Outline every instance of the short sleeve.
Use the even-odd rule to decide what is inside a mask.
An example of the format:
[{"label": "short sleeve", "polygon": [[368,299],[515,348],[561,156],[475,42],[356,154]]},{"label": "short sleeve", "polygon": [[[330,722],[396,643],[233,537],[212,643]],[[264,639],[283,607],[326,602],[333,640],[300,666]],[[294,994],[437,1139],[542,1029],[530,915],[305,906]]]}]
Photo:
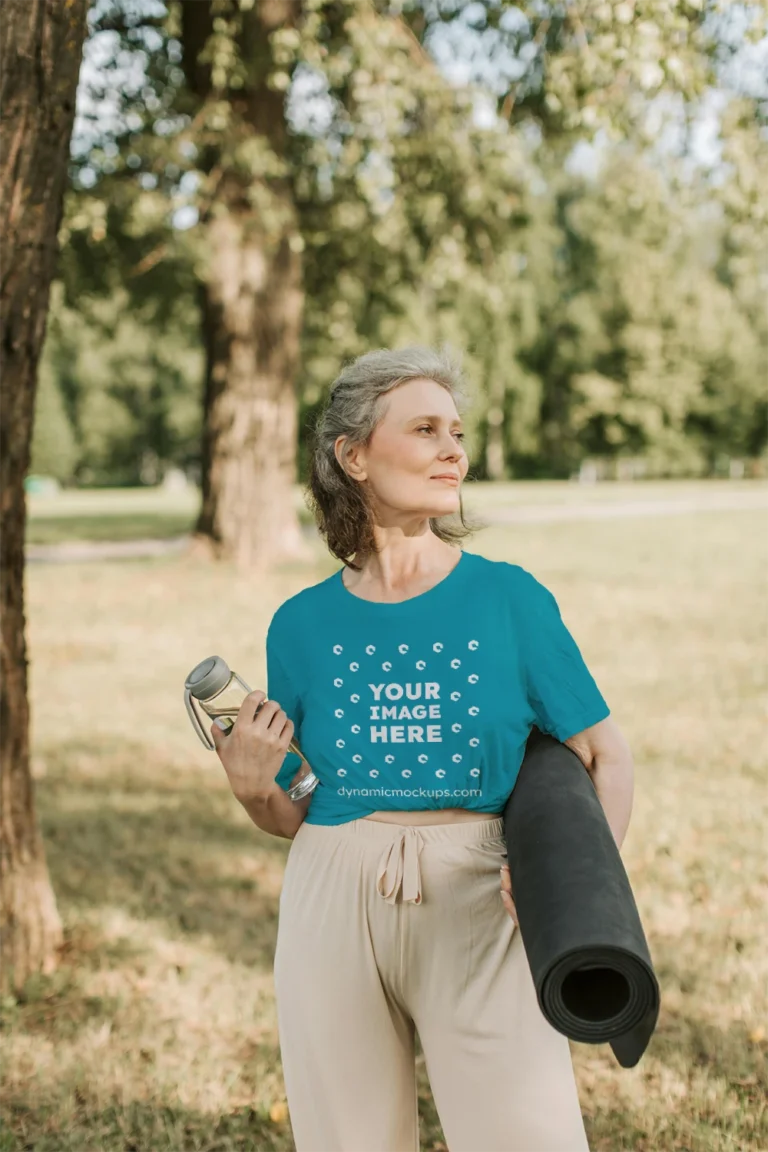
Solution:
[{"label": "short sleeve", "polygon": [[536,723],[539,728],[561,742],[608,717],[610,709],[585,663],[577,644],[564,622],[554,595],[528,572],[521,570],[525,575],[525,588],[520,600],[519,620],[522,637],[522,654],[529,702],[536,716]]},{"label": "short sleeve", "polygon": [[[300,695],[288,674],[282,659],[278,654],[278,647],[274,630],[270,627],[267,636],[266,647],[267,669],[267,698],[278,702],[294,725],[294,738],[300,745],[300,732],[303,715]],[[287,752],[282,765],[275,780],[284,789],[288,789],[302,762],[301,757],[294,752]]]}]

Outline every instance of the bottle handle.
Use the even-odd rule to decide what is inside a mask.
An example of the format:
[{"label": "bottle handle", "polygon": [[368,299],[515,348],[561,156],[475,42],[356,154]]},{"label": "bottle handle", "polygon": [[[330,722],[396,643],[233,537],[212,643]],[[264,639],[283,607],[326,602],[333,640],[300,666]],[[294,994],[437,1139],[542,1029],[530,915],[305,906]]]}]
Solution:
[{"label": "bottle handle", "polygon": [[184,700],[187,711],[193,727],[206,749],[210,751],[215,750],[215,746],[208,733],[204,730],[199,716],[193,705],[190,690],[185,688],[184,691]]}]

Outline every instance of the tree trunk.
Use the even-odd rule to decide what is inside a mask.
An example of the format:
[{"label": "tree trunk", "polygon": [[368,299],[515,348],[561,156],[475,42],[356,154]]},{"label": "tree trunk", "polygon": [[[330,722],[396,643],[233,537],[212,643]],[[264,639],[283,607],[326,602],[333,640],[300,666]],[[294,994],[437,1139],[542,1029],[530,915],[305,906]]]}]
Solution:
[{"label": "tree trunk", "polygon": [[488,373],[490,383],[489,387],[487,419],[487,435],[485,455],[486,475],[487,480],[500,482],[506,479],[507,471],[504,430],[504,413],[506,380],[505,375],[500,372],[497,365],[491,360]]},{"label": "tree trunk", "polygon": [[506,469],[503,434],[503,411],[501,407],[496,405],[489,408],[487,415],[486,470],[486,479],[499,482],[506,478]]},{"label": "tree trunk", "polygon": [[[236,172],[228,157],[227,141],[222,138],[214,169],[216,189],[201,222],[206,231],[207,264],[201,292],[206,361],[202,457],[202,505],[195,532],[195,550],[235,562],[240,570],[263,571],[282,559],[307,558],[312,554],[303,539],[293,499],[297,446],[297,384],[303,316],[302,243],[289,175]],[[295,23],[302,6],[294,0],[266,0],[241,14],[235,45],[247,68],[248,83],[226,94],[231,110],[231,130],[241,147],[246,138],[272,152],[280,164],[286,153],[285,94],[266,85],[272,65],[268,37],[273,29]],[[184,67],[190,88],[201,101],[221,101],[223,94],[212,90],[210,68],[198,58],[212,30],[211,4],[182,0]]]},{"label": "tree trunk", "polygon": [[207,282],[203,288],[203,323],[206,353],[206,374],[201,513],[195,531],[207,537],[210,549],[217,557],[233,559],[240,570],[263,571],[280,559],[308,556],[293,503],[297,438],[297,401],[294,384],[298,364],[303,305],[300,256],[290,248],[290,238],[282,235],[276,252],[270,252],[251,214],[236,204],[227,205],[220,191],[219,213],[207,223],[207,247],[210,253]]},{"label": "tree trunk", "polygon": [[0,282],[0,350],[3,358],[0,379],[0,568],[0,668],[0,991],[19,990],[32,973],[53,971],[62,930],[35,815],[34,793],[30,770],[24,594],[24,553],[26,518],[24,479],[29,467],[38,360],[44,338],[51,280],[54,274],[78,78],[89,0],[3,0],[0,16],[0,130],[0,219],[4,238],[3,267]]}]

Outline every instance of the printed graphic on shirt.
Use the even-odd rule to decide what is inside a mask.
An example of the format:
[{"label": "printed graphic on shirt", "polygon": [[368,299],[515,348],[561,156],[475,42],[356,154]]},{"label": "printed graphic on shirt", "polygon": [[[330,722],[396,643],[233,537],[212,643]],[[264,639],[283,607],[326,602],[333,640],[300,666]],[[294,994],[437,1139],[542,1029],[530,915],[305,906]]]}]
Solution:
[{"label": "printed graphic on shirt", "polygon": [[[338,705],[334,710],[338,733],[334,745],[356,766],[382,761],[406,781],[416,771],[421,779],[429,775],[444,780],[449,764],[463,769],[469,777],[477,778],[480,774],[477,749],[480,743],[476,718],[481,714],[480,676],[474,669],[479,642],[472,639],[456,653],[439,640],[426,651],[414,653],[408,643],[362,646],[359,652],[339,643],[332,645],[339,671],[332,681]],[[368,777],[377,779],[380,769],[369,766]],[[347,775],[347,767],[337,768],[338,777]]]}]

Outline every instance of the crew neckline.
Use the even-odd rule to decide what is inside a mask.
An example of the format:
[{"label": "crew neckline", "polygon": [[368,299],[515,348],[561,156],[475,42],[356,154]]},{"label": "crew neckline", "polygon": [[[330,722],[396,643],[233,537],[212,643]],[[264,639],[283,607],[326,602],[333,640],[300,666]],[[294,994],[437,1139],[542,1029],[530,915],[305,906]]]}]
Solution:
[{"label": "crew neckline", "polygon": [[462,548],[459,559],[452,569],[440,580],[430,588],[421,593],[403,600],[394,602],[384,602],[368,600],[357,595],[346,587],[343,582],[344,566],[338,570],[333,578],[346,602],[354,604],[373,611],[381,611],[385,612],[417,605],[421,607],[427,599],[452,588],[466,569],[467,565],[466,561],[468,554]]}]

